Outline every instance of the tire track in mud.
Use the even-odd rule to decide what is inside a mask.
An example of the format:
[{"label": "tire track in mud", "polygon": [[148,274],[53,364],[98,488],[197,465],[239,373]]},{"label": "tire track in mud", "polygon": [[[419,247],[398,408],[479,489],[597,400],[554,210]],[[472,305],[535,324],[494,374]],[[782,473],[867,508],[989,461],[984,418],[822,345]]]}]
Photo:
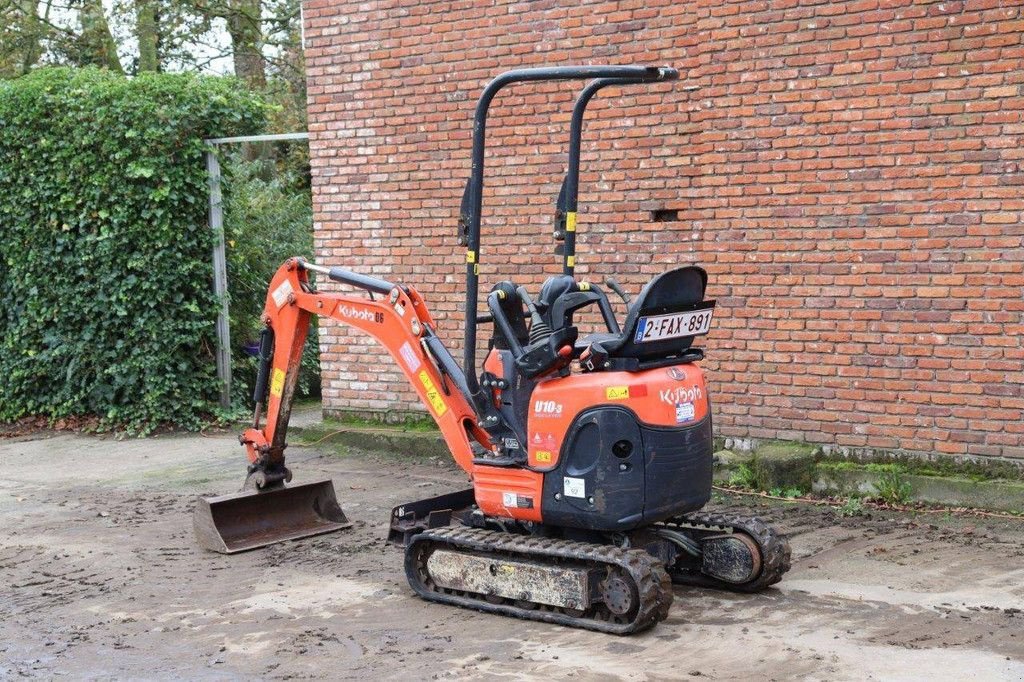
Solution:
[{"label": "tire track in mud", "polygon": [[49,547],[26,545],[15,545],[0,548],[0,570],[4,570],[5,580],[3,591],[7,598],[0,601],[0,613],[4,618],[17,616],[73,602],[102,597],[123,589],[136,580],[135,576],[122,576],[110,575],[104,571],[102,565],[68,553],[56,553]]},{"label": "tire track in mud", "polygon": [[[969,656],[992,652],[1019,659],[1024,653],[1024,614],[996,607],[995,595],[1013,587],[1013,567],[1024,568],[1024,527],[870,511],[865,517],[842,518],[831,509],[792,504],[750,504],[748,499],[723,498],[709,508],[736,514],[750,511],[779,526],[793,541],[795,566],[779,587],[757,595],[734,595],[680,587],[670,620],[644,637],[618,640],[428,604],[414,598],[404,579],[401,549],[385,545],[390,506],[464,487],[464,477],[449,467],[384,457],[316,459],[305,454],[303,474],[334,476],[342,506],[355,524],[351,529],[232,556],[200,551],[191,534],[194,495],[178,482],[143,478],[139,489],[38,486],[0,491],[26,499],[2,508],[12,532],[0,539],[0,572],[11,581],[0,586],[0,612],[9,635],[0,642],[0,678],[22,672],[47,678],[70,668],[118,677],[298,679],[330,676],[350,679],[565,675],[595,678],[609,660],[634,677],[678,679],[693,671],[739,679],[754,668],[779,677],[795,671],[829,677],[848,677],[850,659],[832,659],[832,642],[844,656],[861,645],[891,654],[946,649]],[[920,606],[899,600],[934,590],[939,579],[951,590],[959,574],[980,576],[977,602]],[[875,590],[862,597],[844,590],[844,580]],[[735,635],[739,643],[726,655],[720,642]],[[813,589],[786,588],[788,584],[833,582]],[[817,634],[814,646],[801,642]]]}]

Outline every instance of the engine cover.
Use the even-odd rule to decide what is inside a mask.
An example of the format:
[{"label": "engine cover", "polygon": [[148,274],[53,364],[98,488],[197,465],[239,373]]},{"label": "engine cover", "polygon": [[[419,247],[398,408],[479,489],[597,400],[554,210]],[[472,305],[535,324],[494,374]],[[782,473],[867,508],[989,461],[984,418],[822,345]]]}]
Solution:
[{"label": "engine cover", "polygon": [[700,368],[690,364],[635,373],[605,372],[579,375],[542,382],[533,393],[529,418],[528,451],[531,468],[543,471],[542,514],[544,524],[608,531],[630,529],[703,507],[711,494],[713,441],[708,397]]}]

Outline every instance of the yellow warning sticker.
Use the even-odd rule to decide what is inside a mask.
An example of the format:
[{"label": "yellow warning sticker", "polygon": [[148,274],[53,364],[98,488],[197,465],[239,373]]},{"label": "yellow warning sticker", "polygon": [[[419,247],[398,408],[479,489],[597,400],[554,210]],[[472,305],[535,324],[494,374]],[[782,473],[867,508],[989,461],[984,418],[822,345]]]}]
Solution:
[{"label": "yellow warning sticker", "polygon": [[574,267],[575,265],[575,256],[568,256],[566,259],[566,265],[569,267]]},{"label": "yellow warning sticker", "polygon": [[606,388],[606,399],[611,400],[629,399],[629,386],[613,386]]},{"label": "yellow warning sticker", "polygon": [[577,212],[567,212],[566,217],[566,232],[576,232]]},{"label": "yellow warning sticker", "polygon": [[466,253],[466,263],[476,263],[476,253],[472,250],[468,250]]},{"label": "yellow warning sticker", "polygon": [[438,417],[442,416],[447,410],[447,406],[443,398],[426,370],[421,370],[418,376],[426,391],[427,398],[431,406]]},{"label": "yellow warning sticker", "polygon": [[270,393],[272,396],[280,398],[282,394],[284,386],[286,374],[282,369],[275,368],[272,373],[270,389]]},{"label": "yellow warning sticker", "polygon": [[537,451],[535,454],[535,458],[537,462],[541,462],[550,463],[552,460],[552,453],[549,451]]}]

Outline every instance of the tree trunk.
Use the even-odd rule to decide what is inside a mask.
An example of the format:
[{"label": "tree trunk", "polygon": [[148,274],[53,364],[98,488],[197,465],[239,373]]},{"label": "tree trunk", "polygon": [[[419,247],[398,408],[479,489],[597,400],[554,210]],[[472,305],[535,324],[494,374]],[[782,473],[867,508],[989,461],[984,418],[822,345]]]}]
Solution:
[{"label": "tree trunk", "polygon": [[227,24],[232,43],[235,75],[243,80],[254,89],[262,89],[266,84],[266,74],[265,63],[262,52],[263,45],[261,23],[261,0],[232,0],[230,14],[227,18]]},{"label": "tree trunk", "polygon": [[87,62],[106,67],[119,73],[124,73],[117,54],[117,46],[105,17],[102,0],[82,0],[80,20],[82,25],[81,41],[87,50],[86,57]]},{"label": "tree trunk", "polygon": [[[42,54],[42,40],[45,30],[38,13],[39,9],[36,0],[20,0],[19,5],[24,18],[24,41],[20,69],[22,74],[27,74],[38,61]],[[50,5],[47,2],[47,12]]]},{"label": "tree trunk", "polygon": [[156,72],[160,71],[159,46],[159,25],[156,0],[138,0],[136,10],[136,33],[139,49],[139,55],[138,72]]}]

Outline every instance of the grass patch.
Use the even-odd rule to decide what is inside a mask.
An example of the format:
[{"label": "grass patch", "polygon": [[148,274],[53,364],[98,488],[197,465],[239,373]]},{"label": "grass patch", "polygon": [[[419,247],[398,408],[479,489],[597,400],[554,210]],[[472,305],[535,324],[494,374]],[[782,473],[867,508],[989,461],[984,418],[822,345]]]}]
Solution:
[{"label": "grass patch", "polygon": [[774,497],[780,497],[788,499],[794,499],[803,496],[804,491],[797,487],[789,487],[783,488],[777,487],[769,490],[768,494]]},{"label": "grass patch", "polygon": [[865,507],[863,499],[858,497],[849,497],[843,504],[836,508],[836,513],[842,517],[858,517],[864,515],[865,511]]},{"label": "grass patch", "polygon": [[828,460],[817,462],[816,467],[823,471],[865,471],[881,474],[892,473],[896,474],[930,476],[944,478],[959,478],[977,482],[999,480],[1024,481],[1024,470],[1012,464],[997,461],[981,463],[958,463],[950,458],[933,461],[909,459],[898,462],[863,462],[851,460]]},{"label": "grass patch", "polygon": [[751,464],[745,463],[740,463],[735,470],[730,475],[728,483],[730,486],[747,489],[754,489],[759,488],[756,473]]},{"label": "grass patch", "polygon": [[912,490],[910,484],[905,481],[899,472],[887,472],[882,475],[876,485],[879,500],[892,504],[904,504],[909,500]]}]

